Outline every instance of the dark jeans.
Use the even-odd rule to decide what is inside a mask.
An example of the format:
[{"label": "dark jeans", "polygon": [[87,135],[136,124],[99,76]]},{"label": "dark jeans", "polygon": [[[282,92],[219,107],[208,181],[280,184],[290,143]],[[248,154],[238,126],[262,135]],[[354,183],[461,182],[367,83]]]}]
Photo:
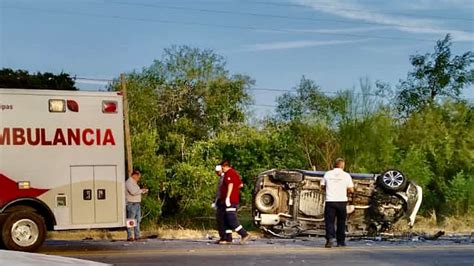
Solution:
[{"label": "dark jeans", "polygon": [[217,207],[218,227],[219,225],[219,221],[221,218],[223,222],[220,226],[219,230],[219,234],[221,237],[225,234],[225,240],[232,241],[232,231],[236,232],[242,237],[249,235],[239,222],[237,217],[237,213],[238,205],[231,205],[230,207],[226,207],[225,204],[218,201]]},{"label": "dark jeans", "polygon": [[[345,230],[346,224],[347,212],[346,208],[347,202],[326,202],[325,209],[325,219],[326,239],[331,239],[336,238],[338,243],[345,243]],[[334,227],[336,218],[337,220],[337,234],[335,231],[335,227]]]},{"label": "dark jeans", "polygon": [[226,221],[225,223],[226,217],[226,206],[219,201],[221,200],[217,200],[216,203],[216,219],[217,227],[219,234],[220,240],[223,240],[231,242],[232,240],[232,231],[231,229],[226,227]]}]

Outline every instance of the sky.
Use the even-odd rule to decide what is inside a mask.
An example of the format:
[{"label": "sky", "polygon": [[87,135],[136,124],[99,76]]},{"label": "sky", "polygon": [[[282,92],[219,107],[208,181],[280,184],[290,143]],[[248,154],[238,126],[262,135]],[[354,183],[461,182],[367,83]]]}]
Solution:
[{"label": "sky", "polygon": [[[432,52],[437,40],[450,33],[453,39],[452,52],[458,54],[474,50],[474,0],[406,0],[390,1],[366,0],[177,0],[0,0],[0,67],[23,69],[33,72],[65,72],[80,78],[99,79],[95,81],[78,80],[77,87],[86,90],[104,90],[104,80],[115,78],[124,73],[150,66],[155,59],[161,59],[163,50],[174,45],[187,45],[204,49],[211,49],[226,58],[228,70],[233,74],[246,74],[255,80],[255,85],[251,92],[254,97],[253,111],[259,115],[266,115],[274,109],[276,97],[288,90],[293,90],[303,76],[313,80],[328,94],[345,89],[359,90],[359,79],[368,78],[372,83],[379,80],[395,86],[400,79],[405,79],[411,68],[409,61],[410,55]],[[474,101],[474,87],[464,89],[464,97]]]}]

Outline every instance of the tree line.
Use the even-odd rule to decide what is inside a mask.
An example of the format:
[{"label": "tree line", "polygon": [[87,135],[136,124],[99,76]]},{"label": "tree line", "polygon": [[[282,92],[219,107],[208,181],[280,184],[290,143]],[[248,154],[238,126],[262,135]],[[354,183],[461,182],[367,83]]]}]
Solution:
[{"label": "tree line", "polygon": [[[473,53],[469,51],[459,55],[451,55],[451,39],[449,35],[437,42],[431,53],[413,55],[408,59],[413,69],[395,86],[377,80],[374,86],[368,78],[361,78],[359,90],[340,90],[334,95],[326,95],[315,81],[302,77],[292,90],[276,99],[276,111],[257,121],[249,110],[253,100],[250,92],[255,80],[246,75],[229,73],[225,59],[211,50],[194,48],[187,46],[173,46],[164,50],[162,58],[154,61],[152,65],[126,74],[130,113],[132,149],[135,167],[141,170],[143,184],[151,190],[144,198],[144,212],[148,221],[157,221],[164,217],[195,217],[213,213],[210,207],[218,181],[213,167],[224,158],[229,159],[242,176],[245,185],[242,195],[244,205],[250,206],[254,177],[263,171],[273,168],[289,168],[329,170],[335,157],[345,157],[348,171],[379,173],[389,168],[399,169],[424,189],[421,214],[434,211],[439,218],[449,215],[473,215],[474,208],[474,105],[462,98],[462,90],[471,88],[474,82]],[[26,76],[25,72],[5,69],[0,72],[0,87],[4,87],[5,80],[16,80],[13,76]],[[66,84],[69,89],[74,88],[74,80],[62,73],[52,80],[58,84]],[[24,87],[45,78],[39,73],[32,81],[6,87]],[[121,90],[118,77],[107,89]],[[31,87],[53,86],[49,76],[48,83]]]},{"label": "tree line", "polygon": [[[253,103],[250,91],[255,81],[249,76],[228,72],[224,58],[210,50],[203,50],[185,46],[174,46],[165,50],[161,59],[155,60],[151,66],[127,74],[127,87],[129,91],[130,118],[134,164],[143,171],[143,182],[151,191],[144,201],[147,218],[153,221],[170,216],[196,217],[211,213],[210,205],[216,189],[217,179],[213,171],[215,165],[223,158],[229,159],[244,179],[243,204],[250,206],[254,177],[263,171],[273,168],[291,168],[328,170],[336,157],[345,157],[349,171],[378,173],[389,168],[397,168],[424,188],[424,200],[421,213],[434,212],[439,216],[473,214],[474,207],[474,106],[462,98],[462,90],[471,87],[474,81],[474,70],[470,67],[474,60],[471,50],[461,55],[451,55],[451,40],[448,34],[444,39],[438,41],[433,52],[409,57],[412,68],[406,79],[393,86],[378,80],[374,87],[367,77],[360,80],[360,92],[341,90],[334,96],[325,95],[315,81],[303,77],[291,91],[277,98],[276,112],[255,123],[248,108]],[[108,89],[119,90],[118,78]]]}]

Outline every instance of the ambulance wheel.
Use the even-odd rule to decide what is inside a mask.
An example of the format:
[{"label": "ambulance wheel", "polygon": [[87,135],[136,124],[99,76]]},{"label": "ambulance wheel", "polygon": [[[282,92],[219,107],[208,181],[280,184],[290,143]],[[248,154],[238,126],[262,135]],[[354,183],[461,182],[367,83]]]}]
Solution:
[{"label": "ambulance wheel", "polygon": [[2,240],[6,249],[29,252],[37,250],[43,243],[46,237],[46,226],[43,217],[34,212],[28,211],[12,212],[6,219],[2,229]]}]

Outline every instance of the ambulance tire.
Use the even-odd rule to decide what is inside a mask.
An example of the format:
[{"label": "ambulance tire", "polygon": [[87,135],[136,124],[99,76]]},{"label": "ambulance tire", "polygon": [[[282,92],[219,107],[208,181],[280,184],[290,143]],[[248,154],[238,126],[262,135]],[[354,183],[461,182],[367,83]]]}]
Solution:
[{"label": "ambulance tire", "polygon": [[6,249],[20,251],[29,252],[37,250],[42,244],[46,238],[47,231],[44,218],[35,212],[31,211],[12,212],[6,219],[2,227],[2,241]]}]

